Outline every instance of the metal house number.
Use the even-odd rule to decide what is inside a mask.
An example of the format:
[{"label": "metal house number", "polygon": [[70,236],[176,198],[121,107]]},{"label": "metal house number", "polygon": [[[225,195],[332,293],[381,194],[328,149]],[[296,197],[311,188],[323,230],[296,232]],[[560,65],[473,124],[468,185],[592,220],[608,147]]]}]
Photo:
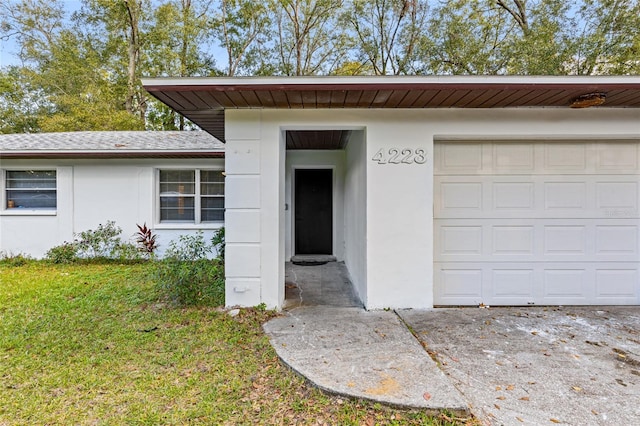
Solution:
[{"label": "metal house number", "polygon": [[372,157],[372,161],[382,164],[424,164],[427,160],[426,149],[395,148],[382,148]]}]

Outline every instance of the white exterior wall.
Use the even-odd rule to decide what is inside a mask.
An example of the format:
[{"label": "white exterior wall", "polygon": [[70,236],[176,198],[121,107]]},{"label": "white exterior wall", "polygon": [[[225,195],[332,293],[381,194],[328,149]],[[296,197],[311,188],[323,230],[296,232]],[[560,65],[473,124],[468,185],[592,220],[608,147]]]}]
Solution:
[{"label": "white exterior wall", "polygon": [[344,232],[345,236],[345,263],[349,271],[353,285],[363,304],[367,306],[367,234],[367,205],[366,142],[364,130],[354,131],[345,149],[346,153],[345,188]]},{"label": "white exterior wall", "polygon": [[5,210],[4,189],[2,195],[0,214],[0,250],[15,254],[23,253],[41,259],[50,248],[74,239],[74,234],[90,229],[94,229],[110,220],[123,229],[121,236],[123,240],[128,240],[137,230],[136,225],[145,223],[155,231],[159,247],[158,254],[162,255],[172,241],[182,234],[192,233],[199,229],[204,231],[205,238],[210,239],[222,223],[209,223],[200,225],[159,223],[157,208],[157,180],[156,171],[161,168],[191,168],[224,169],[223,159],[184,160],[180,159],[145,160],[66,160],[2,160],[0,168],[21,170],[36,169],[57,169],[57,209],[53,211],[27,211]]},{"label": "white exterior wall", "polygon": [[[262,152],[257,156],[261,169],[256,173],[261,191],[260,200],[253,208],[260,217],[261,226],[270,226],[268,231],[263,229],[256,244],[261,264],[253,268],[251,278],[261,296],[246,300],[249,305],[261,302],[278,306],[282,303],[284,280],[282,270],[285,258],[284,144],[283,135],[285,130],[364,129],[366,141],[365,155],[360,156],[355,145],[347,148],[345,220],[345,259],[361,297],[369,309],[386,308],[430,308],[433,303],[433,140],[462,139],[485,140],[554,139],[619,139],[640,137],[640,111],[636,109],[589,109],[583,110],[561,109],[524,108],[520,109],[473,110],[454,109],[438,110],[249,110],[227,111],[227,174],[230,168],[230,148],[248,143]],[[427,161],[423,164],[379,164],[371,160],[379,149],[426,149]],[[366,195],[361,196],[359,203],[351,203],[351,194],[364,185],[354,183],[365,176]],[[361,202],[366,203],[366,220],[365,224],[349,219],[360,217]],[[241,297],[227,299],[228,304],[243,304]],[[241,232],[227,223],[228,235]],[[362,166],[366,161],[366,171],[354,172],[353,167]],[[356,254],[366,244],[366,259]],[[273,249],[268,257],[265,253],[266,245]],[[243,259],[250,257],[249,251],[244,251]]]}]

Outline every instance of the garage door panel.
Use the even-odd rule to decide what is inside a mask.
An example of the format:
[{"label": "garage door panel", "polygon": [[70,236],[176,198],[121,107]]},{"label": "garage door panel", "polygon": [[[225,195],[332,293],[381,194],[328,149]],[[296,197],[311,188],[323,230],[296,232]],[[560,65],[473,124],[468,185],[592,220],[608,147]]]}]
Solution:
[{"label": "garage door panel", "polygon": [[517,182],[509,181],[503,182],[495,181],[488,184],[492,185],[492,201],[491,206],[493,211],[514,211],[521,212],[524,210],[530,210],[535,208],[535,182]]},{"label": "garage door panel", "polygon": [[544,250],[543,255],[547,257],[553,257],[560,256],[566,258],[567,255],[578,255],[581,259],[587,255],[587,230],[586,225],[546,225],[544,228],[543,239],[544,237]]},{"label": "garage door panel", "polygon": [[494,143],[492,146],[493,156],[492,169],[497,173],[504,172],[510,174],[516,172],[531,174],[535,172],[536,163],[535,158],[535,147],[533,143]]},{"label": "garage door panel", "polygon": [[446,210],[455,210],[464,212],[467,215],[475,214],[481,212],[483,205],[482,199],[483,197],[483,182],[456,181],[458,182],[442,182],[439,188],[439,192],[442,208]]},{"label": "garage door panel", "polygon": [[[543,182],[544,190],[544,208],[551,214],[560,215],[575,214],[575,210],[583,210],[587,208],[587,183],[583,182],[565,182],[567,181],[555,182]],[[557,210],[564,210],[558,213]]]},{"label": "garage door panel", "polygon": [[534,300],[534,270],[532,269],[494,269],[490,271],[491,275],[491,280],[490,285],[494,288],[488,292],[493,295],[493,300],[501,300],[506,304]]},{"label": "garage door panel", "polygon": [[525,226],[519,225],[491,225],[491,245],[492,249],[491,256],[500,255],[506,255],[510,256],[517,255],[526,255],[530,256],[535,254],[534,238],[534,225],[529,225]]},{"label": "garage door panel", "polygon": [[435,287],[435,305],[461,305],[476,306],[480,304],[500,306],[517,305],[587,305],[591,304],[614,305],[640,304],[639,285],[640,273],[637,262],[604,263],[576,262],[557,262],[507,263],[495,262],[491,264],[480,262],[436,262],[435,267],[435,279],[444,285]]},{"label": "garage door panel", "polygon": [[434,171],[443,173],[452,174],[470,173],[477,174],[483,172],[483,151],[487,148],[481,144],[473,143],[456,142],[451,144],[442,145],[441,149],[436,152],[434,158]]},{"label": "garage door panel", "polygon": [[512,177],[498,176],[435,176],[434,181],[434,217],[461,218],[574,218],[640,218],[640,184],[626,176],[607,175],[603,176],[557,176]]},{"label": "garage door panel", "polygon": [[587,173],[590,165],[587,160],[590,146],[583,143],[546,143],[540,146],[544,153],[543,167],[544,173],[551,174],[559,172],[565,173],[569,172],[578,173]]},{"label": "garage door panel", "polygon": [[596,144],[596,171],[603,173],[628,173],[637,174],[640,170],[640,144],[631,142],[621,142],[615,143],[604,142]]},{"label": "garage door panel", "polygon": [[543,300],[552,302],[565,303],[570,300],[570,303],[585,304],[588,299],[590,291],[586,267],[581,268],[577,264],[572,268],[568,265],[564,265],[563,269],[557,268],[543,270]]},{"label": "garage door panel", "polygon": [[462,255],[473,256],[482,256],[483,248],[483,230],[481,226],[455,225],[451,226],[442,226],[439,233],[441,237],[440,241],[441,253],[446,256],[458,256]]},{"label": "garage door panel", "polygon": [[[640,303],[640,296],[638,293],[639,274],[637,269],[622,269],[600,268],[596,270],[596,288],[595,290],[597,299],[604,304],[608,304],[614,301],[620,301],[620,303],[628,303],[633,304]],[[633,265],[628,266],[633,267]]]},{"label": "garage door panel", "polygon": [[638,216],[638,210],[639,188],[638,182],[630,181],[610,182],[612,181],[600,181],[596,183],[596,207],[604,212],[605,215],[610,215],[609,210],[620,210],[627,211],[630,216]]},{"label": "garage door panel", "polygon": [[618,262],[633,262],[640,260],[640,225],[637,219],[601,219],[576,220],[572,219],[550,219],[546,220],[526,219],[475,220],[471,219],[435,219],[434,224],[434,261],[490,262],[495,261],[553,261],[557,262],[578,261],[601,262],[607,261]]},{"label": "garage door panel", "polygon": [[485,305],[570,304],[640,304],[640,144],[636,142],[567,141],[525,142],[466,143],[436,144],[434,159],[434,302],[440,305]]},{"label": "garage door panel", "polygon": [[609,225],[603,224],[596,226],[595,231],[596,245],[596,255],[603,256],[613,255],[619,260],[624,255],[630,255],[636,259],[640,258],[640,249],[638,235],[638,225],[634,224],[622,225],[624,224],[615,224]]},{"label": "garage door panel", "polygon": [[450,267],[444,264],[440,267],[434,269],[435,279],[443,285],[434,287],[434,297],[441,305],[477,305],[481,303],[483,299],[483,271],[480,265],[468,265],[464,267],[460,265],[454,265]]},{"label": "garage door panel", "polygon": [[638,143],[633,141],[612,141],[592,142],[553,140],[548,142],[534,141],[513,142],[509,141],[483,142],[453,141],[438,144],[434,156],[434,171],[435,175],[478,174],[498,175],[502,174],[515,175],[560,174],[564,175],[573,174],[640,174],[640,149]]}]

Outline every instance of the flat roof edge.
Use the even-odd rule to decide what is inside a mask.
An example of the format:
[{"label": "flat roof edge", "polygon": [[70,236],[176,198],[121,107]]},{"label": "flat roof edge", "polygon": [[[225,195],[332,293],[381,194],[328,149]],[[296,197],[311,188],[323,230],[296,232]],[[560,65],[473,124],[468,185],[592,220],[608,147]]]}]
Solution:
[{"label": "flat roof edge", "polygon": [[40,151],[32,150],[30,151],[0,151],[0,158],[5,159],[48,159],[52,158],[105,159],[130,158],[144,159],[145,158],[225,158],[225,151],[206,151],[202,152],[194,151],[151,151],[147,152],[133,151],[119,151],[121,152],[105,151],[90,152],[84,151]]},{"label": "flat roof edge", "polygon": [[552,86],[581,85],[604,85],[640,86],[640,76],[632,76],[623,76],[354,76],[340,76],[270,77],[147,77],[142,79],[143,86],[148,90],[156,87],[179,86],[233,86],[251,88],[258,86],[303,87],[308,86],[368,86],[396,88],[403,86],[434,86],[443,87],[448,85],[459,86],[489,87],[518,86],[531,86],[536,87],[548,85]]}]

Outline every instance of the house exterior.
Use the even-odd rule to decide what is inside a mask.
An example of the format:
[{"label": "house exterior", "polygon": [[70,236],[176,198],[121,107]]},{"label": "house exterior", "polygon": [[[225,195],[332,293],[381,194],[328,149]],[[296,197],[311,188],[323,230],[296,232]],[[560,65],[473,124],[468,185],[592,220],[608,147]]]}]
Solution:
[{"label": "house exterior", "polygon": [[125,240],[137,231],[136,223],[150,225],[158,237],[160,255],[178,235],[202,231],[209,238],[224,222],[224,145],[207,132],[75,132],[65,133],[0,135],[0,250],[8,254],[24,254],[40,258],[51,248],[73,239],[75,234],[114,220],[122,229]]},{"label": "house exterior", "polygon": [[456,305],[640,305],[640,77],[353,77],[145,79],[143,83],[150,93],[225,143],[226,305],[252,306],[261,303],[277,308],[284,302],[284,265],[293,255],[330,254],[346,264],[358,294],[367,308],[426,308]]}]

